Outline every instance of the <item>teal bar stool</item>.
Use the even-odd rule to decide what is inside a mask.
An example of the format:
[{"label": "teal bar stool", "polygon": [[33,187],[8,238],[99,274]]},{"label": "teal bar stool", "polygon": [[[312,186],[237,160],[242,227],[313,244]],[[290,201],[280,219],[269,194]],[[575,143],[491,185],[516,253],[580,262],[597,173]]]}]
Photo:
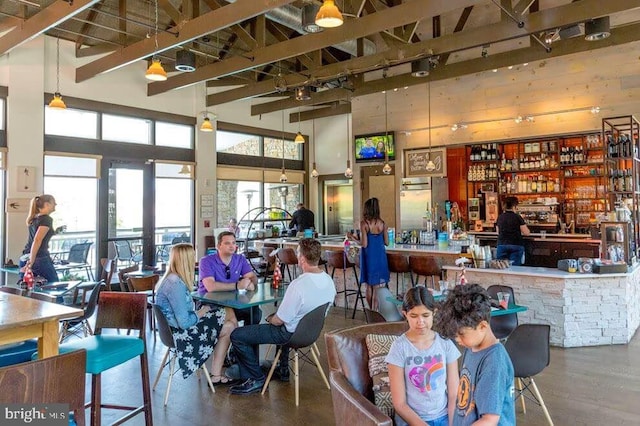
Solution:
[{"label": "teal bar stool", "polygon": [[[91,425],[96,426],[101,425],[101,408],[129,410],[127,414],[113,424],[119,424],[131,418],[140,413],[145,413],[145,426],[153,426],[150,390],[150,383],[146,350],[145,331],[145,315],[147,307],[147,298],[146,294],[114,292],[101,292],[99,297],[97,319],[93,336],[73,341],[60,345],[60,353],[67,353],[78,350],[85,349],[87,353],[86,366],[86,373],[92,375],[91,406]],[[142,377],[143,405],[138,407],[103,404],[101,400],[101,374],[105,371],[124,363],[139,356]],[[103,330],[108,328],[137,330],[139,335],[102,334]]]}]

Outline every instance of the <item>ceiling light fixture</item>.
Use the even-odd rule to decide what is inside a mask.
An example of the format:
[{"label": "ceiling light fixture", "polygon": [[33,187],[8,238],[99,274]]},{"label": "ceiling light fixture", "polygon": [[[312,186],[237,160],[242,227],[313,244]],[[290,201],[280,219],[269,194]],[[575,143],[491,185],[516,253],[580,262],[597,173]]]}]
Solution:
[{"label": "ceiling light fixture", "polygon": [[549,45],[556,41],[560,40],[560,36],[559,29],[556,28],[556,29],[543,32],[541,36],[546,44]]},{"label": "ceiling light fixture", "polygon": [[[383,174],[390,175],[392,171],[392,169],[389,163],[388,152],[388,145],[389,140],[388,133],[388,103],[387,94],[385,90],[385,142],[384,140],[385,146],[385,163],[382,169]],[[384,76],[386,79],[386,71]]]},{"label": "ceiling light fixture", "polygon": [[598,106],[593,106],[592,108],[591,106],[590,112],[595,115],[596,113],[597,115],[600,111],[600,107]]},{"label": "ceiling light fixture", "polygon": [[451,131],[456,132],[454,131],[467,129],[468,125],[464,123],[460,122],[462,123],[454,123],[451,127]]},{"label": "ceiling light fixture", "polygon": [[514,119],[515,123],[519,124],[522,123],[523,119],[524,118],[520,115],[519,115]]},{"label": "ceiling light fixture", "polygon": [[351,179],[353,178],[353,172],[351,168],[351,164],[350,160],[351,156],[350,149],[351,145],[349,120],[350,114],[346,114],[347,136],[347,165],[344,174],[346,178]]},{"label": "ceiling light fixture", "polygon": [[483,47],[482,45],[481,56],[483,58],[487,58],[488,56],[488,52],[487,47],[488,49],[488,45],[484,45]]},{"label": "ceiling light fixture", "polygon": [[284,108],[282,111],[282,162],[281,175],[279,180],[281,183],[285,183],[289,180],[288,179],[285,172],[285,122]]},{"label": "ceiling light fixture", "polygon": [[195,54],[188,50],[178,50],[176,53],[176,59],[175,70],[183,72],[192,72],[196,70],[196,61]]},{"label": "ceiling light fixture", "polygon": [[532,115],[527,115],[526,117],[525,115],[525,120],[530,123],[535,122],[535,117]]},{"label": "ceiling light fixture", "polygon": [[60,62],[59,58],[60,44],[60,40],[61,39],[57,38],[56,55],[56,90],[52,99],[49,104],[49,108],[58,109],[66,109],[66,105],[62,99],[60,91]]},{"label": "ceiling light fixture", "polygon": [[610,19],[608,15],[603,17],[594,19],[590,21],[585,22],[585,40],[590,41],[598,41],[607,38],[611,35],[610,28]]},{"label": "ceiling light fixture", "polygon": [[185,174],[189,175],[191,174],[191,170],[189,165],[185,164],[184,163],[181,169],[178,173],[181,174]]},{"label": "ceiling light fixture", "polygon": [[314,159],[313,166],[311,174],[312,178],[316,178],[320,175],[319,174],[316,167],[315,156],[315,147],[316,143],[315,136],[315,119],[313,119],[312,122],[312,135],[313,141],[312,139],[313,146],[310,146],[310,152],[313,151],[313,155]]},{"label": "ceiling light fixture", "polygon": [[311,99],[311,91],[309,86],[300,86],[302,87],[297,87],[295,90],[295,99],[299,101],[306,101]]},{"label": "ceiling light fixture", "polygon": [[324,0],[322,5],[318,11],[315,17],[315,24],[321,27],[326,28],[334,28],[340,26],[344,23],[344,19],[341,12],[335,4],[335,0]]},{"label": "ceiling light fixture", "polygon": [[422,58],[422,59],[411,62],[411,75],[414,77],[425,77],[429,75],[431,68],[431,63],[429,58]]},{"label": "ceiling light fixture", "polygon": [[431,158],[431,149],[432,145],[431,138],[431,119],[430,86],[430,81],[427,82],[428,98],[428,140],[429,144],[428,157],[428,161],[426,166],[426,170],[430,172],[436,169],[436,167],[434,163]]},{"label": "ceiling light fixture", "polygon": [[315,21],[319,8],[317,4],[310,3],[305,5],[302,9],[302,27],[305,32],[310,33],[315,33],[320,32],[324,30],[324,28],[316,24]]},{"label": "ceiling light fixture", "polygon": [[155,0],[155,32],[154,36],[155,44],[155,51],[153,56],[152,61],[145,74],[145,78],[152,81],[167,81],[167,74],[162,65],[160,60],[157,55],[158,55],[158,0]]},{"label": "ceiling light fixture", "polygon": [[301,128],[300,111],[300,106],[298,109],[298,126],[299,128],[295,138],[294,141],[297,144],[301,144],[305,143],[305,139],[301,132]]},{"label": "ceiling light fixture", "polygon": [[205,112],[202,124],[200,128],[200,131],[205,132],[213,132],[213,127],[212,123],[210,119],[207,115],[209,113]]}]

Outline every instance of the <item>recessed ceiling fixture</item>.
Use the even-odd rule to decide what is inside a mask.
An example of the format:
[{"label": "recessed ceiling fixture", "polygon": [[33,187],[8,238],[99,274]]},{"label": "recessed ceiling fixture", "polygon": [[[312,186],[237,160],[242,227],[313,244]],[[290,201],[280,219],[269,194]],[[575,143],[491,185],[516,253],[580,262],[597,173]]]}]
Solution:
[{"label": "recessed ceiling fixture", "polygon": [[305,32],[310,33],[315,33],[320,32],[324,30],[324,28],[316,24],[315,20],[317,14],[319,10],[319,6],[313,3],[305,4],[302,10],[302,27]]},{"label": "recessed ceiling fixture", "polygon": [[425,77],[429,75],[431,68],[431,63],[429,58],[424,58],[411,62],[411,75],[414,77]]},{"label": "recessed ceiling fixture", "polygon": [[155,0],[155,31],[154,35],[155,45],[155,51],[150,65],[145,74],[145,78],[152,81],[167,81],[167,74],[162,65],[159,58],[157,57],[158,51],[158,2],[159,1]]},{"label": "recessed ceiling fixture", "polygon": [[53,98],[49,104],[49,108],[58,109],[66,109],[66,105],[62,99],[60,91],[60,71],[59,48],[60,42],[59,44],[60,39],[57,37],[56,56],[56,91]]},{"label": "recessed ceiling fixture", "polygon": [[176,52],[176,59],[175,70],[183,72],[191,72],[195,71],[196,67],[196,61],[195,54],[188,50],[180,50]]},{"label": "recessed ceiling fixture", "polygon": [[604,39],[610,37],[610,19],[608,15],[604,17],[598,18],[585,22],[585,40],[590,41],[596,41]]},{"label": "recessed ceiling fixture", "polygon": [[324,0],[322,5],[318,11],[315,18],[315,24],[321,27],[326,28],[332,28],[340,26],[344,23],[344,19],[341,12],[335,4],[334,0]]}]

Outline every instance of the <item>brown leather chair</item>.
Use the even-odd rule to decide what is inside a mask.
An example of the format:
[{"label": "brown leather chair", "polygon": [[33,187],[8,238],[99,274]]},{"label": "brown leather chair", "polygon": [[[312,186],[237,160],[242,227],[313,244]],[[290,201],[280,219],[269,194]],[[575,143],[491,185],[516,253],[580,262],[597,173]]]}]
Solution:
[{"label": "brown leather chair", "polygon": [[396,273],[396,295],[400,296],[399,285],[400,287],[399,274],[402,274],[402,286],[404,291],[404,277],[405,273],[409,273],[410,278],[412,287],[414,286],[413,273],[412,275],[411,270],[407,256],[399,253],[391,253],[387,252],[387,258],[389,271],[392,273]]},{"label": "brown leather chair", "polygon": [[[333,280],[336,269],[342,270],[343,278],[343,290],[337,291],[336,296],[340,294],[344,294],[345,302],[345,319],[346,317],[346,313],[349,309],[348,301],[348,297],[354,295],[356,296],[352,318],[354,320],[359,300],[364,310],[364,298],[361,291],[361,285],[356,268],[356,265],[348,260],[343,251],[337,251],[327,250],[324,252],[327,262],[327,266],[331,267],[331,277]],[[357,290],[348,290],[347,287],[346,270],[350,268],[353,270],[353,273]]]},{"label": "brown leather chair", "polygon": [[280,263],[282,275],[284,279],[284,271],[286,270],[289,278],[289,282],[293,281],[292,280],[292,275],[291,271],[289,267],[291,266],[293,270],[293,279],[297,276],[296,270],[298,263],[297,255],[295,250],[291,248],[280,248],[277,252],[277,256]]},{"label": "brown leather chair", "polygon": [[409,263],[412,274],[416,275],[415,284],[419,284],[419,276],[425,276],[425,286],[427,286],[427,280],[431,277],[431,287],[435,289],[435,282],[433,277],[435,276],[439,277],[438,280],[442,279],[442,271],[440,266],[434,257],[428,256],[419,256],[409,255]]},{"label": "brown leather chair", "polygon": [[408,329],[407,322],[388,322],[382,323],[370,324],[332,331],[325,334],[325,338],[330,374],[331,391],[336,424],[362,425],[393,425],[392,419],[378,409],[373,402],[374,398],[372,389],[373,383],[369,373],[368,364],[369,360],[368,351],[365,340],[368,334],[400,335]]}]

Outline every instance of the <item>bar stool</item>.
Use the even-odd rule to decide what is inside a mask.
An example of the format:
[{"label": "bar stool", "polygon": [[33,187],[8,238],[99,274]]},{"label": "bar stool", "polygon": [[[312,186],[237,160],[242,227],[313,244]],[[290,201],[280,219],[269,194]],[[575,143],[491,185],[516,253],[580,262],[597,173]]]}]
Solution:
[{"label": "bar stool", "polygon": [[411,281],[412,287],[414,286],[413,273],[412,275],[411,270],[407,256],[397,253],[391,253],[387,252],[387,258],[389,271],[396,274],[396,295],[399,296],[400,295],[399,288],[400,283],[398,277],[401,272],[402,274],[402,286],[404,291],[404,281],[405,273],[409,272]]},{"label": "bar stool", "polygon": [[[342,269],[344,290],[338,291],[336,295],[340,294],[344,294],[345,302],[345,319],[346,317],[346,313],[349,308],[348,305],[348,297],[354,295],[356,296],[356,300],[352,316],[354,320],[359,300],[364,311],[364,298],[361,292],[361,283],[359,279],[355,264],[349,261],[346,257],[345,252],[340,251],[325,250],[325,257],[327,260],[327,265],[332,268],[331,275],[333,280],[336,269]],[[346,269],[352,268],[356,283],[357,290],[347,290],[346,273]]]},{"label": "bar stool", "polygon": [[289,277],[289,282],[293,281],[292,280],[292,275],[289,266],[292,266],[293,270],[293,278],[297,278],[297,269],[298,261],[295,250],[291,248],[279,248],[277,254],[279,260],[283,278],[284,278],[284,271],[286,270]]},{"label": "bar stool", "polygon": [[419,284],[419,276],[425,276],[425,286],[427,286],[427,279],[431,278],[432,289],[435,289],[435,282],[433,278],[435,276],[441,277],[442,271],[435,258],[428,256],[419,256],[409,255],[409,264],[412,274],[416,274],[415,285]]}]

